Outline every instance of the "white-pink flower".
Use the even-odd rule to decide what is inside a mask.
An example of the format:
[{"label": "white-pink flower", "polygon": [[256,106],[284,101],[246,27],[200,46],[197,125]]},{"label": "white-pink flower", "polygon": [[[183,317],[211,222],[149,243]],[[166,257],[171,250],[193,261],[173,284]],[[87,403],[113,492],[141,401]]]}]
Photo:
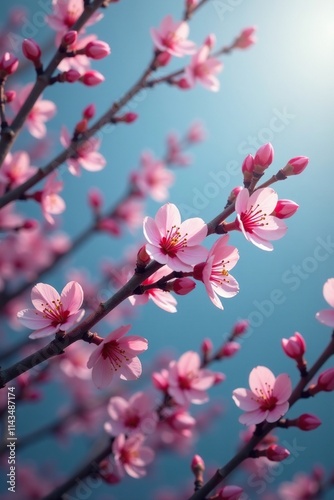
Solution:
[{"label": "white-pink flower", "polygon": [[168,393],[178,405],[186,406],[190,403],[201,404],[208,401],[208,397],[206,390],[213,386],[216,381],[216,377],[215,373],[209,370],[201,368],[201,363],[200,356],[195,351],[188,351],[180,357],[178,361],[172,361],[169,366],[168,373]]},{"label": "white-pink flower", "polygon": [[210,57],[210,47],[205,43],[193,56],[190,63],[186,68],[185,73],[185,77],[191,87],[193,87],[197,81],[203,85],[206,88],[212,91],[218,91],[220,86],[219,81],[215,75],[223,70],[223,64],[219,60],[213,57]]},{"label": "white-pink flower", "polygon": [[187,39],[189,32],[189,27],[187,23],[183,21],[181,22],[174,22],[172,16],[168,15],[163,20],[158,28],[151,28],[151,37],[156,48],[161,51],[168,52],[171,56],[181,57],[185,55],[194,53],[195,49],[195,44]]},{"label": "white-pink flower", "polygon": [[48,177],[44,187],[41,193],[41,201],[42,211],[45,218],[49,224],[54,224],[55,221],[52,215],[58,215],[65,211],[66,205],[63,199],[58,194],[63,188],[63,182],[57,180],[57,173],[53,171]]},{"label": "white-pink flower", "polygon": [[278,218],[270,215],[274,210],[277,204],[278,198],[277,193],[269,187],[255,190],[251,196],[247,188],[241,190],[236,199],[235,208],[237,215],[237,223],[239,228],[242,232],[246,239],[261,249],[269,251],[274,249],[269,240],[276,240],[281,238],[285,235],[287,228],[285,224]]},{"label": "white-pink flower", "polygon": [[145,338],[138,336],[125,336],[130,329],[132,325],[126,325],[118,328],[109,334],[93,352],[87,362],[87,367],[92,369],[92,377],[93,381],[98,388],[104,388],[110,384],[114,376],[117,376],[124,380],[133,380],[138,379],[142,372],[142,365],[137,355],[148,349],[148,342]]},{"label": "white-pink flower", "polygon": [[133,173],[131,179],[133,183],[142,195],[150,195],[155,201],[160,202],[165,201],[168,197],[169,194],[168,189],[174,182],[174,174],[166,168],[163,162],[155,159],[151,153],[146,152],[141,155],[141,168]]},{"label": "white-pink flower", "polygon": [[124,471],[130,476],[134,478],[139,478],[146,475],[145,467],[154,460],[154,450],[146,446],[142,446],[145,439],[144,435],[138,433],[126,438],[124,434],[119,435],[114,441],[112,447],[113,454],[118,473],[120,477],[124,476]]},{"label": "white-pink flower", "polygon": [[159,209],[154,219],[150,217],[145,217],[143,226],[144,234],[147,241],[146,250],[149,255],[158,262],[162,264],[167,264],[173,271],[188,271],[192,269],[192,266],[206,259],[208,251],[203,247],[199,245],[207,235],[207,227],[203,220],[199,218],[191,218],[181,223],[181,216],[177,207],[173,204],[167,203]]},{"label": "white-pink flower", "polygon": [[29,156],[27,152],[23,151],[18,151],[12,154],[8,153],[6,156],[0,171],[0,184],[2,184],[6,187],[14,188],[23,183],[29,178],[37,171],[36,167],[31,166]]},{"label": "white-pink flower", "polygon": [[243,388],[238,388],[233,391],[233,400],[238,407],[246,412],[238,418],[240,422],[247,425],[257,424],[264,421],[273,422],[277,421],[288,411],[289,405],[288,400],[292,392],[291,380],[287,374],[280,374],[276,379],[272,371],[263,366],[258,366],[251,371],[249,378],[250,390]]},{"label": "white-pink flower", "polygon": [[34,339],[44,337],[60,331],[66,331],[69,329],[83,317],[85,311],[80,308],[84,299],[83,291],[79,283],[71,281],[62,289],[61,296],[52,286],[43,283],[39,283],[33,287],[31,294],[31,299],[35,309],[25,309],[17,313],[17,317],[25,327],[36,330],[29,337]]},{"label": "white-pink flower", "polygon": [[[166,311],[174,314],[177,310],[176,308],[177,302],[174,296],[169,292],[164,291],[159,288],[151,288],[146,290],[143,294],[130,296],[129,299],[132,305],[141,305],[145,304],[151,299],[157,306]],[[147,285],[151,285],[155,283],[160,279],[169,274],[172,270],[167,266],[164,266],[142,282],[143,286]]]},{"label": "white-pink flower", "polygon": [[[55,115],[56,111],[56,105],[51,101],[42,99],[42,93],[30,111],[25,121],[25,125],[27,126],[28,130],[33,137],[40,139],[46,136],[47,130],[45,123]],[[13,109],[16,113],[20,110],[27,99],[33,87],[33,84],[27,84],[26,86],[20,89],[17,93],[16,99],[11,103]]]},{"label": "white-pink flower", "polygon": [[[333,308],[334,308],[334,278],[329,278],[326,282],[323,287],[323,295],[327,303]],[[334,309],[327,309],[317,312],[316,317],[318,321],[330,327],[334,328]]]},{"label": "white-pink flower", "polygon": [[[80,175],[81,171],[80,167],[92,172],[100,171],[106,166],[106,160],[98,151],[101,141],[97,138],[91,137],[78,148],[74,157],[67,160],[68,167],[71,174],[76,176]],[[66,127],[62,127],[60,138],[60,141],[63,146],[67,148],[71,145],[71,139]]]},{"label": "white-pink flower", "polygon": [[217,240],[209,252],[206,262],[198,264],[194,267],[194,278],[203,281],[205,287],[210,299],[217,308],[224,309],[219,299],[219,296],[226,298],[234,297],[238,293],[239,289],[238,283],[233,276],[228,273],[236,264],[239,258],[239,254],[237,248],[227,245],[228,239],[229,239],[228,235],[224,235]]},{"label": "white-pink flower", "polygon": [[128,435],[137,432],[144,434],[152,434],[157,426],[158,418],[156,411],[154,409],[154,403],[151,397],[147,394],[143,392],[137,392],[127,400],[119,396],[112,397],[109,401],[108,408],[108,412],[110,420],[104,424],[105,431],[112,435],[116,436],[122,433]]}]

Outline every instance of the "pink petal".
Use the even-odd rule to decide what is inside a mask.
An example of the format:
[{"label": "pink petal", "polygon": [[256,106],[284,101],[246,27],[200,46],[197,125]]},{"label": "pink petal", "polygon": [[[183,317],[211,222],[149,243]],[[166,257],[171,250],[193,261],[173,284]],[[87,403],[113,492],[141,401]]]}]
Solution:
[{"label": "pink petal", "polygon": [[177,363],[178,370],[179,374],[183,375],[183,374],[187,375],[190,372],[197,371],[200,367],[201,361],[200,363],[200,358],[197,352],[193,351],[188,351],[182,355],[179,359]]},{"label": "pink petal", "polygon": [[280,374],[276,379],[273,390],[273,394],[277,399],[277,404],[284,403],[288,400],[291,395],[292,391],[292,386],[290,377],[286,374]]},{"label": "pink petal", "polygon": [[142,337],[133,335],[130,335],[120,341],[119,344],[131,355],[135,354],[136,355],[145,351],[148,349],[148,340]]},{"label": "pink petal", "polygon": [[[195,265],[202,262],[206,260],[208,254],[208,250],[205,247],[198,245],[194,246],[193,246],[182,248],[182,252],[178,252],[178,259],[182,262],[189,265]],[[174,266],[174,270],[176,270],[175,268]]]},{"label": "pink petal", "polygon": [[273,389],[276,380],[274,375],[271,370],[263,366],[259,366],[251,370],[249,377],[249,384],[250,388],[253,393],[257,394],[257,392],[262,390],[264,394],[268,394],[268,390],[267,387],[269,386]]},{"label": "pink petal", "polygon": [[30,329],[36,330],[50,325],[50,321],[48,318],[44,318],[41,312],[39,312],[34,309],[25,309],[17,313],[17,317],[24,326]]},{"label": "pink petal", "polygon": [[[92,379],[97,388],[101,389],[107,387],[110,383],[115,373],[108,359],[104,360],[101,356],[100,358],[94,365],[92,371]],[[88,362],[87,365],[88,367]]]},{"label": "pink petal", "polygon": [[33,288],[31,294],[31,299],[32,303],[36,309],[42,312],[47,304],[52,306],[53,302],[56,302],[60,300],[60,296],[56,289],[51,286],[47,284],[41,283],[37,283]]},{"label": "pink petal", "polygon": [[239,422],[243,424],[250,425],[258,424],[259,423],[263,422],[266,418],[268,412],[264,412],[259,409],[258,410],[242,414],[239,418]]},{"label": "pink petal", "polygon": [[79,162],[83,168],[84,168],[88,171],[96,172],[101,170],[105,167],[106,163],[105,159],[100,153],[96,152],[92,152],[88,155],[84,157],[80,157]]},{"label": "pink petal", "polygon": [[326,309],[328,310],[323,310],[319,311],[316,315],[316,319],[320,322],[330,327],[333,327],[334,329],[334,310],[332,310]]},{"label": "pink petal", "polygon": [[246,212],[249,198],[249,193],[247,188],[243,188],[238,195],[236,199],[235,205],[235,209],[238,214],[243,213],[241,212]]},{"label": "pink petal", "polygon": [[190,246],[199,245],[204,240],[207,235],[207,226],[204,221],[200,218],[191,218],[183,222],[180,227],[180,233],[184,236],[187,232],[187,245]]},{"label": "pink petal", "polygon": [[278,421],[288,410],[289,408],[289,404],[290,403],[286,402],[285,403],[277,405],[273,410],[271,410],[267,416],[266,420],[269,422],[274,422]]},{"label": "pink petal", "polygon": [[85,313],[85,311],[86,310],[82,309],[72,314],[68,317],[66,322],[60,325],[60,329],[66,331],[70,329],[71,328],[82,319]]},{"label": "pink petal", "polygon": [[39,139],[43,138],[46,134],[47,130],[45,125],[44,122],[30,119],[28,119],[26,123],[29,131],[32,136],[38,139]]},{"label": "pink petal", "polygon": [[233,396],[232,396],[235,403],[241,410],[248,411],[252,411],[258,409],[259,405],[256,400],[255,401],[254,395],[250,390],[243,388],[238,388],[233,391]]},{"label": "pink petal", "polygon": [[156,223],[155,220],[150,217],[145,217],[143,224],[143,229],[144,235],[146,239],[149,243],[153,245],[158,246],[160,245],[161,235]]},{"label": "pink petal", "polygon": [[149,296],[156,305],[167,312],[173,313],[177,312],[177,307],[176,309],[177,302],[175,298],[169,293],[164,292],[160,290],[156,292],[152,290]]},{"label": "pink petal", "polygon": [[42,338],[51,335],[55,333],[60,330],[60,325],[54,326],[50,326],[52,325],[48,326],[47,326],[36,331],[29,335],[29,338],[33,339]]},{"label": "pink petal", "polygon": [[278,196],[276,192],[271,188],[267,187],[267,188],[258,189],[250,196],[249,201],[249,205],[253,205],[256,206],[257,204],[261,205],[262,211],[270,215],[274,210],[276,206],[278,200]]},{"label": "pink petal", "polygon": [[110,399],[108,406],[108,412],[111,418],[115,420],[118,420],[125,412],[128,408],[129,407],[129,403],[123,398],[118,396],[115,396]]},{"label": "pink petal", "polygon": [[74,281],[71,281],[64,287],[61,293],[61,300],[63,305],[63,309],[72,312],[76,312],[81,306],[83,302],[84,296],[83,290],[80,284]]},{"label": "pink petal", "polygon": [[243,230],[244,235],[248,241],[249,241],[262,250],[268,251],[272,251],[273,250],[273,246],[270,242],[263,239],[259,237],[254,233],[250,234],[251,233],[245,233]]},{"label": "pink petal", "polygon": [[92,368],[93,368],[96,363],[97,363],[99,358],[100,358],[103,347],[103,342],[93,351],[88,359],[87,364],[87,368],[91,369]]},{"label": "pink petal", "polygon": [[127,332],[131,329],[131,325],[123,325],[125,326],[121,326],[116,329],[108,334],[106,338],[104,339],[104,343],[114,340],[118,340],[120,339],[127,334]]},{"label": "pink petal", "polygon": [[181,227],[181,218],[180,213],[178,209],[175,205],[171,203],[167,203],[160,208],[157,212],[156,217],[155,215],[155,220],[157,227],[162,234],[166,234],[166,230],[171,230],[172,226]]},{"label": "pink petal", "polygon": [[120,373],[120,378],[124,380],[135,380],[139,378],[142,372],[142,366],[140,361],[138,357],[136,357],[131,360],[131,362],[126,365],[127,364],[122,364],[122,365],[120,369],[121,375]]},{"label": "pink petal", "polygon": [[331,278],[327,280],[323,287],[323,295],[325,299],[330,306],[334,308],[334,278]]}]

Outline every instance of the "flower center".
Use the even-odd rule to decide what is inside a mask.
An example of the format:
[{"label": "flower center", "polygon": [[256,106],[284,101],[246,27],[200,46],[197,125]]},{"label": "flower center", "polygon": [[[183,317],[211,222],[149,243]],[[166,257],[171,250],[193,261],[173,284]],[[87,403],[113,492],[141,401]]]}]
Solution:
[{"label": "flower center", "polygon": [[171,49],[172,49],[179,40],[179,36],[174,32],[172,31],[168,33],[164,39],[164,42],[165,46]]},{"label": "flower center", "polygon": [[187,233],[183,237],[180,232],[180,228],[176,226],[172,226],[171,230],[167,230],[167,236],[162,237],[160,242],[160,246],[164,254],[168,255],[173,258],[175,257],[178,251],[182,251],[183,248],[187,246]]},{"label": "flower center", "polygon": [[120,347],[120,344],[116,341],[112,341],[105,343],[102,349],[102,356],[104,360],[108,358],[113,368],[116,372],[122,365],[122,363],[131,361],[126,355],[126,351]]},{"label": "flower center", "polygon": [[140,419],[138,415],[131,413],[129,413],[126,417],[124,423],[126,427],[133,428],[137,428],[140,422]]},{"label": "flower center", "polygon": [[276,407],[277,399],[276,397],[272,395],[273,390],[271,386],[269,384],[265,383],[266,388],[265,392],[261,387],[261,389],[255,388],[255,392],[257,396],[255,399],[256,401],[259,405],[261,410],[264,411],[270,411],[274,409]]},{"label": "flower center", "polygon": [[259,207],[261,205],[252,206],[245,212],[241,212],[241,220],[244,227],[245,231],[252,233],[254,229],[268,225],[268,222],[264,222],[266,221],[267,214],[262,211]]},{"label": "flower center", "polygon": [[70,314],[68,310],[64,311],[62,305],[61,299],[57,299],[52,301],[51,306],[49,303],[41,304],[43,308],[43,317],[51,320],[51,325],[54,326],[65,323],[69,315]]}]

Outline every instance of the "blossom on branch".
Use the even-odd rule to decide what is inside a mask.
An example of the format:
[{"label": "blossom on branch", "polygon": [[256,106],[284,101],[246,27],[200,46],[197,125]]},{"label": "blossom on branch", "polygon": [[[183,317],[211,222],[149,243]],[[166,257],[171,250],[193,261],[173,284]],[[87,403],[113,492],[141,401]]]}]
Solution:
[{"label": "blossom on branch", "polygon": [[135,380],[142,374],[142,365],[137,355],[148,349],[148,342],[145,338],[138,336],[130,336],[124,337],[130,329],[131,325],[119,327],[108,335],[95,350],[88,359],[87,363],[87,367],[92,369],[92,375],[93,381],[98,388],[105,388],[112,380],[115,375],[124,380]]},{"label": "blossom on branch", "polygon": [[196,53],[192,58],[190,64],[186,68],[185,73],[185,77],[190,86],[193,87],[197,81],[209,90],[218,92],[220,85],[219,81],[215,75],[223,70],[223,64],[219,60],[213,57],[210,57],[210,47],[205,43]]},{"label": "blossom on branch", "polygon": [[1,167],[0,174],[0,186],[2,185],[6,188],[12,189],[18,186],[23,183],[33,175],[37,172],[37,168],[30,165],[30,161],[28,153],[25,151],[17,151],[13,154],[9,152],[6,156],[4,161]]},{"label": "blossom on branch", "polygon": [[240,422],[247,425],[257,424],[264,421],[273,422],[277,421],[288,411],[289,405],[288,400],[292,392],[291,380],[287,374],[280,374],[276,379],[272,371],[263,366],[258,366],[251,371],[249,378],[250,390],[242,388],[235,389],[233,392],[233,400],[238,407],[246,412],[238,418]]},{"label": "blossom on branch", "polygon": [[145,466],[152,462],[154,458],[154,451],[150,448],[142,445],[145,439],[144,435],[138,433],[126,438],[124,434],[120,434],[113,442],[112,449],[117,470],[120,477],[124,476],[125,471],[130,476],[134,478],[140,478],[146,475]]},{"label": "blossom on branch", "polygon": [[237,215],[237,223],[245,238],[256,246],[263,250],[269,251],[273,250],[273,246],[269,241],[282,238],[285,234],[287,230],[286,226],[279,218],[270,215],[274,210],[277,204],[278,198],[277,194],[272,188],[263,188],[255,191],[250,195],[248,189],[244,188],[238,195],[236,201],[235,208]]},{"label": "blossom on branch", "polygon": [[203,220],[199,218],[191,218],[181,223],[181,216],[177,207],[173,204],[167,203],[158,210],[155,219],[149,217],[145,217],[143,227],[145,239],[149,242],[146,246],[147,253],[158,262],[162,264],[167,264],[173,271],[190,271],[193,265],[205,259],[207,255],[207,250],[199,244],[203,241],[207,234],[207,227]]},{"label": "blossom on branch", "polygon": [[52,286],[43,283],[39,283],[33,287],[31,294],[31,299],[35,309],[25,309],[17,313],[17,317],[25,327],[36,330],[29,337],[34,339],[44,337],[62,331],[66,331],[71,328],[74,324],[81,320],[85,312],[81,307],[83,300],[83,290],[79,283],[71,281],[63,289],[60,295]]},{"label": "blossom on branch", "polygon": [[[67,162],[70,173],[73,175],[79,176],[81,172],[80,167],[92,172],[100,171],[106,166],[106,160],[98,151],[101,141],[97,138],[91,137],[80,146],[78,147],[74,156],[68,159]],[[60,138],[61,143],[65,148],[70,147],[71,143],[70,135],[66,127],[62,127]]]},{"label": "blossom on branch", "polygon": [[224,235],[216,241],[211,249],[205,262],[195,265],[194,270],[194,278],[203,281],[205,287],[210,299],[217,308],[224,309],[219,299],[219,296],[227,298],[233,297],[238,293],[239,289],[238,283],[233,276],[228,273],[236,264],[239,258],[238,250],[232,246],[226,246],[229,238],[228,235]]},{"label": "blossom on branch", "polygon": [[159,28],[151,28],[151,37],[156,48],[161,51],[166,52],[173,56],[180,57],[185,55],[194,53],[195,49],[195,44],[187,39],[189,32],[189,25],[185,22],[174,22],[171,16],[167,15],[162,21]]}]

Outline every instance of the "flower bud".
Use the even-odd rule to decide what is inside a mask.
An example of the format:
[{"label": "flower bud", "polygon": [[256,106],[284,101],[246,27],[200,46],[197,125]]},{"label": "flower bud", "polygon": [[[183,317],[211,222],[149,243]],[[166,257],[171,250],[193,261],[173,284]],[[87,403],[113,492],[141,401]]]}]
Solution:
[{"label": "flower bud", "polygon": [[110,46],[105,42],[99,40],[95,40],[88,43],[85,48],[85,54],[86,56],[91,58],[97,60],[101,59],[109,55],[111,51]]},{"label": "flower bud", "polygon": [[104,231],[114,236],[120,236],[121,232],[121,229],[119,225],[114,219],[110,218],[106,218],[99,221],[97,225],[97,229]]},{"label": "flower bud", "polygon": [[304,431],[308,431],[313,430],[317,428],[321,425],[322,421],[315,416],[316,415],[308,414],[301,414],[296,421],[296,426],[300,429]]},{"label": "flower bud", "polygon": [[124,122],[129,124],[132,123],[137,120],[138,116],[137,114],[132,112],[128,112],[123,116],[123,120]]},{"label": "flower bud", "polygon": [[209,46],[207,47],[211,50],[214,46],[216,42],[216,39],[215,34],[209,34],[204,41],[204,45]]},{"label": "flower bud", "polygon": [[177,278],[177,279],[173,281],[173,290],[176,294],[181,295],[185,295],[189,293],[196,287],[196,283],[191,279],[187,277],[182,277],[184,278]]},{"label": "flower bud", "polygon": [[146,267],[151,260],[151,258],[149,254],[147,253],[146,249],[146,245],[143,245],[139,250],[137,254],[137,266]]},{"label": "flower bud", "polygon": [[242,166],[242,170],[244,183],[250,183],[253,174],[254,168],[254,157],[250,154],[248,155],[247,155],[243,162]]},{"label": "flower bud", "polygon": [[224,357],[231,357],[235,355],[240,349],[240,347],[241,347],[239,343],[232,341],[230,341],[225,344],[222,347],[219,354],[219,358],[216,359],[218,359]]},{"label": "flower bud", "polygon": [[16,97],[16,91],[12,90],[9,90],[5,92],[5,94],[6,102],[9,103],[13,101]]},{"label": "flower bud", "polygon": [[1,57],[0,62],[0,72],[1,72],[6,76],[12,74],[17,70],[19,63],[18,59],[12,54],[8,52],[5,52],[3,56]]},{"label": "flower bud", "polygon": [[64,46],[70,46],[76,43],[77,39],[77,31],[73,30],[70,30],[63,36],[61,44]]},{"label": "flower bud", "polygon": [[83,75],[78,79],[85,85],[88,86],[94,86],[99,84],[103,82],[105,79],[103,75],[97,71],[93,70],[89,70]]},{"label": "flower bud", "polygon": [[90,104],[84,109],[83,113],[83,117],[87,119],[88,120],[92,119],[95,115],[96,109],[94,104]]},{"label": "flower bud", "polygon": [[207,338],[205,338],[202,343],[201,345],[201,349],[202,353],[206,356],[210,354],[212,352],[213,346],[211,339]]},{"label": "flower bud", "polygon": [[167,52],[160,52],[157,56],[155,60],[155,66],[158,67],[163,67],[167,65],[171,59],[172,55]]},{"label": "flower bud", "polygon": [[277,201],[277,203],[275,208],[271,215],[272,215],[280,219],[283,219],[291,217],[298,210],[299,206],[298,204],[290,200],[286,199],[282,199]]},{"label": "flower bud", "polygon": [[287,164],[282,170],[282,171],[285,176],[296,175],[300,174],[307,167],[309,160],[307,157],[303,156],[299,156],[293,158],[289,160]]},{"label": "flower bud", "polygon": [[79,72],[78,71],[74,69],[71,69],[63,73],[64,79],[65,81],[69,83],[73,83],[79,80],[81,76]]},{"label": "flower bud", "polygon": [[265,450],[265,456],[271,461],[278,462],[282,461],[287,458],[290,454],[289,450],[285,448],[275,444],[274,444],[270,446]]},{"label": "flower bud", "polygon": [[77,123],[75,127],[75,132],[76,134],[80,134],[84,133],[87,129],[87,124],[88,126],[87,120],[84,118]]},{"label": "flower bud", "polygon": [[254,158],[254,172],[261,174],[270,166],[273,160],[274,156],[274,151],[273,147],[270,142],[260,147],[257,151]]},{"label": "flower bud", "polygon": [[233,44],[233,48],[245,49],[249,47],[255,43],[256,42],[256,38],[254,35],[256,28],[254,27],[250,27],[245,29],[244,29],[237,38]]},{"label": "flower bud", "polygon": [[187,90],[191,88],[191,86],[187,79],[185,78],[181,78],[181,79],[175,82],[178,87],[183,90]]},{"label": "flower bud", "polygon": [[197,122],[194,122],[190,127],[187,133],[187,138],[186,136],[187,141],[191,143],[195,143],[202,142],[205,138],[205,132],[201,123]]},{"label": "flower bud", "polygon": [[205,465],[204,461],[200,456],[196,454],[193,458],[191,462],[191,469],[194,474],[197,475],[198,471],[203,472],[205,471]]},{"label": "flower bud", "polygon": [[286,355],[291,358],[297,360],[295,361],[300,361],[305,353],[306,347],[306,343],[303,337],[300,333],[296,332],[293,336],[288,339],[283,338],[281,342],[282,343],[282,347]]},{"label": "flower bud", "polygon": [[102,194],[100,190],[96,188],[91,188],[88,192],[88,201],[89,205],[94,211],[98,211],[102,208],[103,204],[103,199]]},{"label": "flower bud", "polygon": [[25,57],[35,63],[39,63],[40,62],[41,50],[40,46],[32,39],[25,39],[22,44],[22,50]]},{"label": "flower bud", "polygon": [[241,497],[243,493],[243,489],[241,487],[233,485],[227,485],[220,489],[218,493],[218,496],[217,500],[239,500]]},{"label": "flower bud", "polygon": [[334,390],[334,368],[329,368],[319,375],[318,381],[317,384],[321,390],[326,392],[330,392]]},{"label": "flower bud", "polygon": [[249,321],[247,320],[239,320],[234,324],[232,332],[232,337],[235,337],[244,334],[247,330],[249,326]]}]

